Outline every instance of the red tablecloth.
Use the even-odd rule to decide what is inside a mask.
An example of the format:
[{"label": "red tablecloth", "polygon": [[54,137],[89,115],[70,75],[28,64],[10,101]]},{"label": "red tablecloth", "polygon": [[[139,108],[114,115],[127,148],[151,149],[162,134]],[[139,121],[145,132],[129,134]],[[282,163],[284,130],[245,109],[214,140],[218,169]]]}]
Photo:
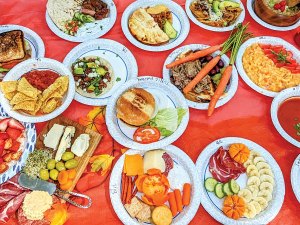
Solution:
[{"label": "red tablecloth", "polygon": [[[236,136],[250,139],[268,149],[278,163],[284,175],[286,190],[285,200],[279,214],[270,224],[294,224],[300,220],[299,205],[292,191],[290,180],[290,172],[293,161],[300,152],[300,150],[283,139],[274,128],[270,116],[270,107],[272,99],[261,95],[252,90],[240,79],[237,92],[230,102],[215,111],[214,115],[208,119],[204,111],[190,109],[190,121],[185,132],[174,144],[187,153],[195,162],[202,149],[211,142],[221,137]],[[25,26],[33,30],[39,34],[45,43],[47,57],[62,61],[66,55],[78,43],[71,43],[60,38],[50,31],[45,20],[46,0],[0,0],[0,24],[17,24]],[[108,182],[87,192],[93,199],[93,204],[90,209],[84,210],[71,207],[69,211],[70,217],[66,224],[100,224],[113,225],[121,223],[111,205],[109,195]],[[114,0],[118,10],[117,20],[114,26],[103,38],[113,39],[127,46],[133,53],[137,60],[140,75],[150,75],[161,77],[163,63],[171,50],[160,53],[147,52],[139,49],[131,44],[125,37],[121,29],[121,18],[123,11],[133,0]],[[202,29],[190,22],[191,26],[189,37],[181,44],[201,43],[211,45],[223,42],[229,33],[216,33]],[[296,31],[281,32],[269,30],[255,22],[246,10],[245,21],[250,22],[249,30],[257,36],[265,35],[278,36],[295,45],[293,38]],[[73,101],[69,108],[62,115],[75,120],[84,115],[92,108]],[[218,224],[204,209],[201,205],[191,224]],[[185,0],[176,0],[183,8]],[[38,131],[40,131],[44,124],[37,124]],[[242,1],[246,8],[246,0]]]}]

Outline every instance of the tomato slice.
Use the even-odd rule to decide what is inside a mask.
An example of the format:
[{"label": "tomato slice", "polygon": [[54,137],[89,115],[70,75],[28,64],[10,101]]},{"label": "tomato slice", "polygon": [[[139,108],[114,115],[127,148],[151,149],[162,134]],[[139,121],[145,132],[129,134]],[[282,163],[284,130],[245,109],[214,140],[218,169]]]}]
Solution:
[{"label": "tomato slice", "polygon": [[160,138],[160,132],[157,128],[151,127],[141,127],[136,130],[133,136],[134,140],[135,141],[139,143],[146,144],[158,141]]}]

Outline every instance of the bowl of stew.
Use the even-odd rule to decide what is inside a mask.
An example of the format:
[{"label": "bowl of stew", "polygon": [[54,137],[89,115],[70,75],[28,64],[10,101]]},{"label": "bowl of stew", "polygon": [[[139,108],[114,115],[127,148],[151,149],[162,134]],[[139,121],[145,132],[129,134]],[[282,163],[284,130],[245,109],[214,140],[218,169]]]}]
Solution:
[{"label": "bowl of stew", "polygon": [[275,127],[282,137],[292,144],[300,148],[300,86],[296,87],[290,88],[284,90],[277,95],[273,100],[271,107],[271,115],[272,121]]}]

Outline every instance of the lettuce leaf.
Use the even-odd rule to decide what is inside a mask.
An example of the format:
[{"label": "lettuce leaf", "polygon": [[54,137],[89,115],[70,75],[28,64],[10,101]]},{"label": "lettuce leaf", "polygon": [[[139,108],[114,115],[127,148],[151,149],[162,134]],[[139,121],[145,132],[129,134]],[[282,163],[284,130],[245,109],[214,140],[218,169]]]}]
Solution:
[{"label": "lettuce leaf", "polygon": [[153,118],[149,121],[150,126],[156,127],[160,130],[161,136],[169,136],[174,132],[175,132],[181,122],[183,117],[186,113],[186,109],[180,108],[164,108],[166,109],[159,110],[155,117]]}]

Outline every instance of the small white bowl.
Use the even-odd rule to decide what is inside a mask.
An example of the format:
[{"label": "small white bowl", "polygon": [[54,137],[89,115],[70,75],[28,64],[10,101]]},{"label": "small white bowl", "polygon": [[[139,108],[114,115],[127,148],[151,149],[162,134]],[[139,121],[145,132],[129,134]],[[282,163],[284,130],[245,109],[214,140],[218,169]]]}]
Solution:
[{"label": "small white bowl", "polygon": [[273,99],[271,107],[271,115],[272,121],[276,129],[284,139],[285,139],[292,144],[299,148],[300,148],[300,142],[296,140],[292,137],[284,130],[279,122],[277,113],[280,106],[286,99],[293,97],[300,97],[300,87],[292,87],[294,88],[289,88],[284,90],[281,92]]}]

